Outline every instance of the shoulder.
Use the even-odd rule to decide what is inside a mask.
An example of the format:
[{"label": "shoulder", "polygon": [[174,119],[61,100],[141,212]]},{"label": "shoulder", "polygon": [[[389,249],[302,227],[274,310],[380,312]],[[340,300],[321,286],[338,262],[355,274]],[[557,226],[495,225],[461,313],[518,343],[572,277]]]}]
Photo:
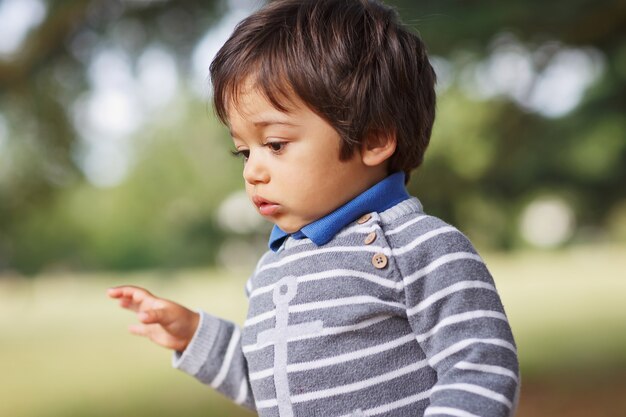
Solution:
[{"label": "shoulder", "polygon": [[412,269],[422,267],[438,260],[451,259],[468,259],[482,262],[470,240],[456,227],[437,217],[424,213],[419,202],[416,198],[411,198],[380,214],[382,229],[391,248],[392,256],[397,260],[400,267]]},{"label": "shoulder", "polygon": [[380,223],[385,235],[395,247],[421,243],[433,239],[440,244],[456,242],[459,244],[471,245],[468,239],[459,229],[439,218],[428,214],[424,212],[418,199],[413,197],[400,203],[386,211],[380,214]]}]

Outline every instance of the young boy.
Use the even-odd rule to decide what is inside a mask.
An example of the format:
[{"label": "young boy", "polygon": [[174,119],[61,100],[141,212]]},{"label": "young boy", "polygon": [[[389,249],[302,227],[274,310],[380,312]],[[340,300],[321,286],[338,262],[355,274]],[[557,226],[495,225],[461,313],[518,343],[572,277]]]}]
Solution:
[{"label": "young boy", "polygon": [[230,129],[237,155],[244,157],[243,175],[248,196],[261,214],[275,224],[269,240],[270,250],[262,257],[246,287],[250,308],[243,328],[203,312],[198,313],[133,286],[110,288],[109,295],[137,313],[140,323],[130,330],[174,351],[173,365],[265,417],[404,416],[511,416],[515,410],[519,382],[517,356],[512,334],[491,276],[469,241],[456,229],[423,212],[419,201],[404,190],[410,171],[420,165],[429,140],[435,111],[434,75],[421,40],[400,24],[394,11],[373,0],[275,0],[240,23],[211,65],[216,113]]}]

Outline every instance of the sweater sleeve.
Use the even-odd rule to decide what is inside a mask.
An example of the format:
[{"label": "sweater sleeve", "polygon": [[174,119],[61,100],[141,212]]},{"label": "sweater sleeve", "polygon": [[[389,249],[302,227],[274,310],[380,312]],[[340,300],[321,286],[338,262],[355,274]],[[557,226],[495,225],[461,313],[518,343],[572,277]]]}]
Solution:
[{"label": "sweater sleeve", "polygon": [[424,416],[458,416],[505,417],[514,415],[519,389],[519,373],[516,346],[500,299],[489,271],[466,237],[453,227],[439,225],[427,231],[422,229],[417,239],[395,258],[402,275],[408,320],[418,342],[428,358],[428,363],[437,373],[437,383],[431,388],[430,403]]},{"label": "sweater sleeve", "polygon": [[[197,330],[184,352],[174,352],[172,360],[173,367],[193,376],[201,382],[212,387],[238,404],[255,411],[255,404],[248,374],[247,363],[242,351],[241,340],[241,328],[233,323],[200,311],[200,320]],[[248,297],[250,288],[248,283],[245,290]]]}]

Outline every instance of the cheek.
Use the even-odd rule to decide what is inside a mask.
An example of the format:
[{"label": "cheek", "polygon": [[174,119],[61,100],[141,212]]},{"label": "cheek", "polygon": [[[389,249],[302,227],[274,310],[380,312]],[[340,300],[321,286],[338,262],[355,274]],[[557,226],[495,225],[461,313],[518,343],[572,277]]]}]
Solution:
[{"label": "cheek", "polygon": [[254,187],[246,181],[244,180],[246,194],[247,194],[250,200],[251,200],[253,195]]},{"label": "cheek", "polygon": [[326,172],[325,165],[313,159],[302,158],[293,165],[294,168],[285,171],[281,177],[283,183],[288,184],[299,192],[311,191],[313,189],[323,187],[326,176]]},{"label": "cheek", "polygon": [[325,148],[319,149],[315,148],[298,158],[295,165],[302,176],[318,179],[321,177],[328,177],[329,173],[337,172],[341,169],[338,155],[334,155],[334,149],[330,149],[326,150]]}]

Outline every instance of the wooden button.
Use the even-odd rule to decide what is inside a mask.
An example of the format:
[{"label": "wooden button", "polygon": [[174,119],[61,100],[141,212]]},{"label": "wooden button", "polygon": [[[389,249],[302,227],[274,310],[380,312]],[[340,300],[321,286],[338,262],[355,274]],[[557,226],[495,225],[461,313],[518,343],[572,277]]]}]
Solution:
[{"label": "wooden button", "polygon": [[372,258],[372,264],[378,269],[380,269],[385,268],[388,262],[387,258],[384,254],[380,253],[376,253]]},{"label": "wooden button", "polygon": [[357,221],[358,224],[363,224],[369,220],[370,220],[372,216],[368,213],[359,218]]},{"label": "wooden button", "polygon": [[377,236],[375,232],[370,232],[366,237],[364,241],[365,244],[368,245],[375,241]]}]

